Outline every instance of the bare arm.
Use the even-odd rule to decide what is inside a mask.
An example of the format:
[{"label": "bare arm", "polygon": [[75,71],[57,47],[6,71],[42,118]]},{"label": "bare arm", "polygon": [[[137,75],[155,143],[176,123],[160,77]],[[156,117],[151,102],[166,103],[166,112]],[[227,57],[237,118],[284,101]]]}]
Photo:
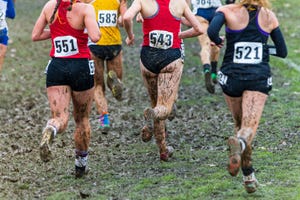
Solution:
[{"label": "bare arm", "polygon": [[48,22],[46,18],[45,13],[44,11],[47,6],[47,4],[46,4],[40,15],[37,20],[32,31],[32,41],[37,41],[49,39],[51,37],[49,29],[46,29]]},{"label": "bare arm", "polygon": [[118,19],[118,25],[122,27],[123,27],[123,17],[125,13],[127,10],[127,0],[121,0],[119,10],[120,15]]},{"label": "bare arm", "polygon": [[179,37],[183,39],[185,38],[194,37],[204,33],[205,31],[201,26],[200,22],[196,19],[195,15],[193,14],[191,10],[188,6],[187,3],[184,10],[184,16],[187,21],[191,24],[192,28],[189,29],[185,31],[181,32],[180,31]]},{"label": "bare arm", "polygon": [[84,23],[88,33],[89,37],[91,40],[91,41],[95,43],[99,41],[101,36],[101,35],[96,19],[96,17],[94,9],[90,4],[87,4],[86,7],[85,12]]},{"label": "bare arm", "polygon": [[127,35],[126,41],[127,45],[133,45],[134,43],[133,23],[133,19],[136,15],[138,13],[141,11],[141,4],[140,0],[134,0],[134,1],[130,7],[128,9],[124,15],[123,20],[124,25]]},{"label": "bare arm", "polygon": [[[181,23],[187,26],[191,27],[192,26],[190,22],[184,17],[181,18]],[[191,0],[186,0],[187,3],[190,9],[191,9]]]}]

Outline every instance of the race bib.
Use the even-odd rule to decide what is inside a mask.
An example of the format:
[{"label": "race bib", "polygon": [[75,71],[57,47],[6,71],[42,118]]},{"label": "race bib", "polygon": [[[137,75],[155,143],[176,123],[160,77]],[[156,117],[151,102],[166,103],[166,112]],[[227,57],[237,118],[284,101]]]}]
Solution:
[{"label": "race bib", "polygon": [[228,78],[228,76],[223,74],[220,70],[217,75],[217,78],[220,85],[226,85]]},{"label": "race bib", "polygon": [[117,10],[99,10],[98,13],[98,25],[101,27],[113,27],[117,26],[117,21],[118,15]]},{"label": "race bib", "polygon": [[195,9],[197,10],[199,8],[204,8],[219,7],[217,6],[213,6],[217,3],[214,3],[214,0],[193,0],[191,1],[194,11]]},{"label": "race bib", "polygon": [[90,75],[94,75],[95,73],[95,71],[94,60],[89,60],[89,65]]},{"label": "race bib", "polygon": [[247,64],[257,64],[261,62],[263,57],[263,47],[262,43],[256,42],[236,42],[234,46],[234,52],[233,61],[234,63]]},{"label": "race bib", "polygon": [[159,30],[154,30],[149,33],[149,46],[152,47],[162,49],[167,49],[173,46],[173,33],[171,32]]},{"label": "race bib", "polygon": [[54,42],[55,53],[55,57],[60,57],[71,56],[76,54],[79,53],[78,44],[77,45],[77,40],[75,37],[69,36],[62,36],[54,38],[53,42]]},{"label": "race bib", "polygon": [[0,1],[0,29],[7,28],[6,17],[7,2],[5,1]]}]

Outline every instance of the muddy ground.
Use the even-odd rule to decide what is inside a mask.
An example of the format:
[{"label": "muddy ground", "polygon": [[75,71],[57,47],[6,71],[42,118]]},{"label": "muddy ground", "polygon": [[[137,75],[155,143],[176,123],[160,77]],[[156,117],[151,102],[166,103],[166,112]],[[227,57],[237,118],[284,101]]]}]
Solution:
[{"label": "muddy ground", "polygon": [[[43,71],[48,59],[49,43],[33,44],[30,39],[31,28],[38,13],[30,13],[35,18],[17,22],[11,30],[15,30],[6,61],[5,68],[0,77],[0,199],[41,199],[58,194],[52,198],[59,200],[60,194],[64,194],[62,199],[73,199],[103,195],[105,199],[128,199],[136,181],[149,176],[161,176],[169,169],[159,162],[158,150],[154,141],[144,145],[140,138],[140,130],[143,124],[142,115],[144,108],[150,104],[141,79],[139,68],[139,46],[141,39],[137,33],[137,44],[133,47],[124,47],[124,100],[119,102],[112,98],[110,91],[107,92],[112,128],[108,134],[102,134],[98,127],[97,114],[94,107],[91,114],[92,136],[91,140],[89,164],[91,170],[87,177],[81,180],[75,180],[73,175],[74,167],[74,146],[72,133],[74,129],[74,123],[71,117],[68,128],[65,133],[57,137],[53,146],[53,161],[44,164],[39,158],[38,148],[41,137],[42,130],[46,123],[50,114],[44,86],[45,79]],[[215,166],[220,165],[225,171],[226,157],[226,140],[233,132],[233,124],[231,116],[224,101],[220,87],[216,85],[216,94],[212,95],[205,90],[203,78],[198,57],[199,47],[195,40],[186,40],[186,61],[177,102],[178,111],[175,119],[167,124],[168,130],[168,143],[175,148],[175,154],[171,160],[170,169],[179,177],[192,179],[201,165]],[[254,148],[261,147],[275,151],[279,151],[289,148],[298,143],[299,133],[293,130],[300,128],[295,121],[290,127],[273,126],[280,123],[282,116],[288,117],[290,113],[282,113],[276,114],[276,108],[265,111],[258,133],[259,137],[253,144]],[[32,7],[39,11],[43,1],[37,1],[37,5],[32,5],[30,1],[24,1],[24,5],[19,4],[20,13],[25,15],[26,11]],[[275,107],[279,105],[275,90],[274,95],[266,105]],[[200,157],[202,150],[221,153],[210,157],[204,154]],[[287,87],[286,82],[278,77],[276,87]],[[65,197],[66,193],[71,194],[71,198]],[[266,136],[262,133],[267,132],[273,133]],[[147,197],[153,195],[149,189]],[[30,23],[25,27],[22,23]],[[295,101],[298,96],[293,96]]]}]

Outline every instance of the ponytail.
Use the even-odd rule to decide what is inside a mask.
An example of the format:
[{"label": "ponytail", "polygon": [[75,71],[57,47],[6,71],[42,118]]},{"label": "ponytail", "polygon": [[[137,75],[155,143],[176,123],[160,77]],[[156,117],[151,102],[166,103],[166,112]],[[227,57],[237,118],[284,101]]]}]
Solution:
[{"label": "ponytail", "polygon": [[52,15],[50,19],[50,25],[52,23],[54,19],[59,6],[61,2],[61,0],[57,0],[57,3],[54,10]]},{"label": "ponytail", "polygon": [[71,11],[72,10],[73,0],[70,0],[70,6],[66,9],[69,11]]}]

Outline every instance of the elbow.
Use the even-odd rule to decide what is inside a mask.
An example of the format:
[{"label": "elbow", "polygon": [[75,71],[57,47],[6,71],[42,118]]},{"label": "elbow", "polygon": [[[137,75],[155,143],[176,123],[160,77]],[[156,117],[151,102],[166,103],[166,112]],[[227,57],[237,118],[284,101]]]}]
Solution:
[{"label": "elbow", "polygon": [[279,56],[279,57],[284,58],[286,58],[288,54],[288,52],[286,51],[284,52],[282,52]]},{"label": "elbow", "polygon": [[90,38],[93,43],[97,43],[100,39],[101,38],[101,34],[96,34],[98,35],[95,35],[91,37]]},{"label": "elbow", "polygon": [[196,31],[197,35],[200,35],[205,33],[205,31],[200,27],[202,26],[198,26],[193,29]]},{"label": "elbow", "polygon": [[36,34],[32,34],[31,38],[33,42],[34,41],[38,41],[38,36]]},{"label": "elbow", "polygon": [[101,34],[99,31],[99,33],[92,36],[90,38],[93,43],[97,43],[101,38]]}]

